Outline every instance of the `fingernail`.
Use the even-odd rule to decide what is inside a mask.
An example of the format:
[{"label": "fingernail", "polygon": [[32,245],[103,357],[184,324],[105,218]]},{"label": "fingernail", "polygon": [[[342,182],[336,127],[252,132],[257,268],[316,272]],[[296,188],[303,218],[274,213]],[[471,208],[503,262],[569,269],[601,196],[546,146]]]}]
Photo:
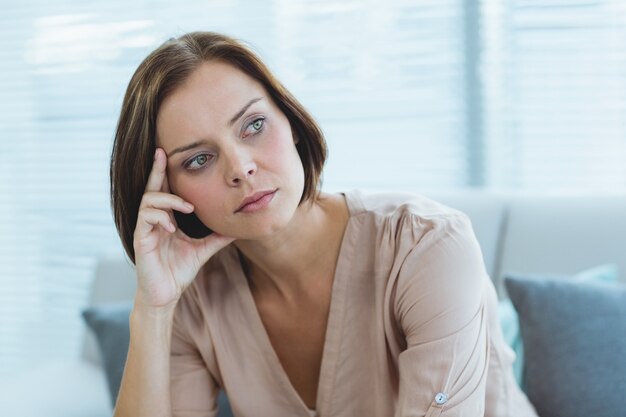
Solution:
[{"label": "fingernail", "polygon": [[154,159],[155,162],[157,159],[158,154],[158,150],[159,149],[155,150]]},{"label": "fingernail", "polygon": [[185,202],[185,206],[189,209],[191,210],[193,209],[193,205],[190,203]]}]

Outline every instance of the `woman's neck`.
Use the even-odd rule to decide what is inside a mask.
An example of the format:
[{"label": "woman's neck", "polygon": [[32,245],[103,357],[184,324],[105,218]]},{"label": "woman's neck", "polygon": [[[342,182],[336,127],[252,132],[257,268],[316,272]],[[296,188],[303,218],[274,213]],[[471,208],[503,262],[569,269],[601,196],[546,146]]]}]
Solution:
[{"label": "woman's neck", "polygon": [[293,219],[283,230],[264,240],[239,240],[234,243],[243,256],[244,267],[253,293],[266,296],[277,297],[286,301],[296,303],[321,281],[333,277],[343,235],[349,216],[347,205],[342,195],[321,194],[315,201],[302,203],[297,209]]}]

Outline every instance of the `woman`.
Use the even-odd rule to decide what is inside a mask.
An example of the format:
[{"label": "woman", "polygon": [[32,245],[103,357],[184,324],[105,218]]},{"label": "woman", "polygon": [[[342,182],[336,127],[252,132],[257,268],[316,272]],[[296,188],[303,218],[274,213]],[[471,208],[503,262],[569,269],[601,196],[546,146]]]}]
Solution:
[{"label": "woman", "polygon": [[131,317],[131,342],[116,407],[115,416],[215,416],[218,389],[224,388],[235,416],[536,416],[534,410],[515,383],[512,372],[513,353],[503,342],[496,316],[496,296],[467,216],[421,196],[363,195],[357,191],[333,195],[319,191],[319,181],[326,154],[323,135],[310,115],[246,46],[226,36],[207,32],[187,34],[164,43],[143,61],[130,81],[122,108],[111,161],[112,199],[116,224],[127,253],[136,265],[138,287]]}]

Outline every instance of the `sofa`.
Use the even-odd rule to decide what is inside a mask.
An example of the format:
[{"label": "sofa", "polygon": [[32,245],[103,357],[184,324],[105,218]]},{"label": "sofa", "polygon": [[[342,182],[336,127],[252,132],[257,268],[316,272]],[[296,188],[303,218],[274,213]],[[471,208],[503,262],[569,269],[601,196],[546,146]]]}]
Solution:
[{"label": "sofa", "polygon": [[[486,268],[495,284],[499,297],[504,301],[507,297],[507,285],[504,278],[508,276],[544,276],[565,278],[585,269],[611,262],[622,273],[618,280],[625,281],[626,272],[626,195],[575,196],[571,195],[536,195],[513,192],[493,192],[477,190],[456,191],[421,193],[429,197],[464,212],[471,218],[476,236],[481,246]],[[92,331],[84,325],[84,346],[80,357],[70,360],[51,363],[43,367],[26,372],[6,386],[0,388],[0,403],[3,415],[15,417],[86,417],[103,417],[113,415],[106,377],[103,368],[102,354]],[[94,276],[89,304],[95,306],[113,303],[127,303],[132,300],[135,289],[134,271],[121,252],[117,255],[104,257],[98,261]],[[626,336],[625,331],[621,336],[623,341]]]}]

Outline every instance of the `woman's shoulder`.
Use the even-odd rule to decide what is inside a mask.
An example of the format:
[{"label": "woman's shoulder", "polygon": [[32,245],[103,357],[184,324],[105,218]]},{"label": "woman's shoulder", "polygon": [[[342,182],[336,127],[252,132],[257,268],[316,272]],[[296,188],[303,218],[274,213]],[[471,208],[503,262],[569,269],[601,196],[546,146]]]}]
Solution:
[{"label": "woman's shoulder", "polygon": [[411,219],[429,224],[445,222],[449,220],[467,219],[467,215],[461,211],[418,193],[400,192],[377,192],[365,191],[357,189],[344,193],[352,216],[362,215],[375,217],[384,220],[392,220]]},{"label": "woman's shoulder", "polygon": [[360,249],[376,254],[378,260],[385,259],[391,263],[401,262],[410,254],[423,253],[429,247],[443,240],[457,239],[461,237],[471,240],[475,239],[470,219],[465,213],[420,194],[414,193],[366,192],[357,190],[344,193],[351,213],[350,241],[359,242]]}]

